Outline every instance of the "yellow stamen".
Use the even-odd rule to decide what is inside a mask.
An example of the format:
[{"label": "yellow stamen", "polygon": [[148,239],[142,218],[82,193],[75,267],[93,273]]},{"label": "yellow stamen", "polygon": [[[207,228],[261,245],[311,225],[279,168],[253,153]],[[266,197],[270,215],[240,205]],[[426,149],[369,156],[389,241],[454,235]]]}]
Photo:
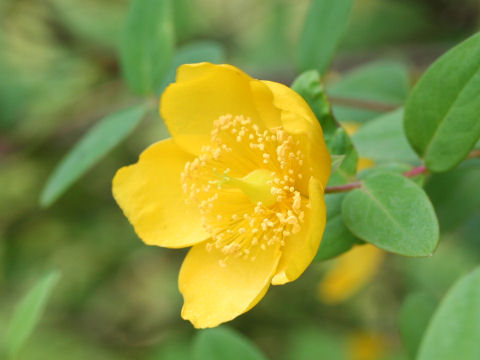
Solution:
[{"label": "yellow stamen", "polygon": [[309,204],[296,188],[296,174],[309,174],[303,166],[304,154],[297,148],[298,142],[281,128],[269,129],[262,129],[249,118],[227,114],[218,118],[214,123],[210,144],[204,146],[198,157],[186,164],[182,177],[183,188],[189,200],[197,203],[203,218],[205,228],[213,237],[206,250],[219,249],[226,255],[221,266],[226,266],[228,258],[241,257],[255,259],[258,253],[277,243],[283,246],[290,236],[299,232],[304,221],[304,210]]}]

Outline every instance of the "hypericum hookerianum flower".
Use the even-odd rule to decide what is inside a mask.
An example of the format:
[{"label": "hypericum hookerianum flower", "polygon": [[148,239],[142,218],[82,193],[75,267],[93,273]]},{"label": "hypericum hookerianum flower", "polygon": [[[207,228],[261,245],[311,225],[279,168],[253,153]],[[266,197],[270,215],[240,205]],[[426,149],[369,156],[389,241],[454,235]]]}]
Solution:
[{"label": "hypericum hookerianum flower", "polygon": [[147,244],[173,248],[192,247],[184,261],[179,276],[179,287],[184,299],[182,317],[191,321],[196,328],[212,327],[236,317],[252,308],[265,294],[270,284],[279,285],[297,279],[311,262],[318,249],[325,226],[326,214],[323,193],[330,174],[330,156],[326,148],[321,127],[308,105],[297,93],[282,84],[254,79],[233,66],[201,63],[181,66],[177,72],[176,82],[167,88],[161,98],[160,111],[173,138],[155,143],[144,151],[136,164],[120,169],[113,180],[113,195],[142,240]]}]

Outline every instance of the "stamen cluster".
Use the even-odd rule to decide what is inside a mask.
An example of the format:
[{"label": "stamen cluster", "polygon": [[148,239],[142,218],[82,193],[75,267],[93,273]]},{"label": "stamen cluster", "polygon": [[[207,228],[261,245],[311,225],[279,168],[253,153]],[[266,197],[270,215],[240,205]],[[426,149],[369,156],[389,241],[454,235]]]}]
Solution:
[{"label": "stamen cluster", "polygon": [[[239,115],[235,116],[228,114],[217,119],[214,124],[209,145],[203,146],[200,155],[192,161],[187,163],[181,177],[183,189],[188,200],[198,204],[203,219],[204,228],[211,234],[211,240],[206,244],[209,250],[215,248],[225,253],[225,259],[219,262],[225,267],[230,256],[237,257],[241,256],[254,260],[257,252],[275,244],[284,245],[290,236],[301,231],[304,220],[304,209],[309,203],[294,186],[304,175],[304,156],[299,147],[299,142],[281,128],[266,129],[253,122],[250,118]],[[260,169],[268,170],[271,175],[267,178],[265,189],[270,192],[265,197],[274,198],[273,202],[258,201],[252,202],[236,184],[252,172]]]}]

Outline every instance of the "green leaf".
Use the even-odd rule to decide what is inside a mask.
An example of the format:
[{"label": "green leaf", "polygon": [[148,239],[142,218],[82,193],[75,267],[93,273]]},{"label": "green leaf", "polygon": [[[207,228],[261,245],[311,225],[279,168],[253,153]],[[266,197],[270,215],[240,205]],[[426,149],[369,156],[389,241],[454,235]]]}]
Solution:
[{"label": "green leaf", "polygon": [[49,206],[56,200],[77,180],[111,150],[130,134],[139,123],[145,114],[147,109],[146,105],[139,105],[114,113],[99,121],[70,151],[61,161],[48,180],[41,194],[40,200],[40,204],[45,207]]},{"label": "green leaf", "polygon": [[428,69],[417,84],[408,99],[405,109],[405,128],[407,137],[415,151],[424,159],[427,166],[430,170],[437,172],[445,171],[454,167],[464,159],[480,137],[480,33],[478,33],[445,54]]},{"label": "green leaf", "polygon": [[331,171],[332,173],[336,171],[338,169],[345,159],[346,155],[345,154],[339,155],[332,154],[331,157]]},{"label": "green leaf", "polygon": [[438,222],[433,208],[425,192],[411,180],[400,175],[388,172],[383,173],[375,173],[363,180],[361,188],[353,190],[346,195],[342,205],[342,213],[345,223],[352,233],[361,239],[387,251],[407,256],[430,256],[437,246],[439,235]]},{"label": "green leaf", "polygon": [[50,294],[59,277],[59,273],[55,271],[44,276],[27,294],[17,306],[7,330],[6,337],[3,342],[3,348],[7,357],[14,358],[28,339],[41,317],[45,308]]},{"label": "green leaf", "polygon": [[468,360],[476,360],[480,358],[480,268],[476,268],[473,272],[462,277],[449,291],[434,314],[421,343],[417,359],[420,360],[451,360],[455,359]]},{"label": "green leaf", "polygon": [[174,44],[173,15],[171,0],[133,0],[130,9],[122,36],[121,49],[120,53],[123,72],[126,81],[132,91],[141,95],[147,95],[155,92],[170,66],[173,55]]},{"label": "green leaf", "polygon": [[402,338],[405,347],[411,359],[414,359],[420,345],[422,337],[435,310],[438,303],[430,296],[425,293],[415,293],[408,296],[408,297],[403,304],[400,312],[399,325],[400,334]]},{"label": "green leaf", "polygon": [[[333,98],[358,100],[378,103],[384,106],[390,107],[401,106],[407,97],[409,89],[409,80],[408,69],[403,63],[392,61],[379,61],[359,67],[346,74],[337,82],[327,86],[327,94]],[[350,107],[343,105],[333,105],[333,111],[337,119],[341,122],[365,122],[378,116],[384,111],[369,109],[369,110]]]},{"label": "green leaf", "polygon": [[193,348],[193,360],[199,360],[264,360],[266,359],[253,343],[243,336],[226,327],[219,327],[211,329],[203,330],[199,332],[194,341]]},{"label": "green leaf", "polygon": [[311,70],[303,73],[296,78],[292,84],[291,87],[294,91],[301,95],[308,104],[314,113],[321,125],[325,136],[327,138],[331,137],[337,128],[336,122],[331,112],[329,103],[326,96],[325,89],[321,81],[320,74],[315,70]]},{"label": "green leaf", "polygon": [[299,42],[298,54],[299,66],[302,71],[316,69],[322,74],[326,71],[340,42],[346,28],[350,16],[352,5],[352,0],[338,0],[334,1],[328,0],[312,0],[310,7],[306,16],[302,33]]},{"label": "green leaf", "polygon": [[341,204],[346,194],[326,194],[325,199],[327,210],[327,220],[325,229],[320,246],[314,261],[317,262],[333,258],[347,251],[356,243],[361,242],[360,240],[355,237],[345,225],[341,213]]},{"label": "green leaf", "polygon": [[333,186],[347,183],[355,180],[355,176],[357,168],[358,158],[357,152],[353,145],[349,136],[343,127],[338,127],[335,131],[332,137],[326,139],[328,150],[333,155],[345,155],[344,159],[342,163],[331,175],[328,185]]},{"label": "green leaf", "polygon": [[218,64],[225,62],[226,55],[222,45],[213,41],[199,41],[190,43],[179,48],[176,52],[167,74],[161,83],[161,84],[157,93],[162,93],[169,84],[175,81],[175,77],[177,69],[181,65],[190,63],[207,62]]},{"label": "green leaf", "polygon": [[352,136],[352,140],[358,152],[360,157],[368,158],[378,162],[382,162],[397,161],[411,163],[418,163],[419,160],[416,154],[412,149],[409,144],[404,133],[403,124],[403,109],[400,109],[384,115],[372,120],[364,125]]}]

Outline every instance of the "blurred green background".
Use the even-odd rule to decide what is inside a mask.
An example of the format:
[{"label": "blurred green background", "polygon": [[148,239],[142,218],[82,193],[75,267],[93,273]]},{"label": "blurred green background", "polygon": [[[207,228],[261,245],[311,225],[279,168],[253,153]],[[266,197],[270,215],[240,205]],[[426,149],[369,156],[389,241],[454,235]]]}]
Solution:
[{"label": "blurred green background", "polygon": [[[42,275],[52,269],[60,269],[61,276],[41,323],[21,353],[19,359],[190,359],[189,347],[197,332],[179,316],[182,300],[177,288],[177,273],[185,252],[145,246],[137,237],[111,196],[110,181],[118,168],[134,162],[146,146],[169,135],[157,114],[150,114],[127,140],[105,158],[47,210],[39,206],[40,193],[49,175],[67,151],[100,118],[137,101],[122,80],[116,52],[129,1],[122,0],[0,0],[0,340],[4,334],[15,305]],[[430,177],[426,187],[436,207],[442,230],[441,244],[434,257],[426,259],[411,259],[388,255],[370,282],[346,301],[331,306],[319,300],[317,288],[332,261],[315,264],[296,282],[282,287],[272,287],[263,301],[248,313],[228,324],[248,337],[271,359],[291,360],[324,359],[408,359],[398,334],[398,316],[402,303],[409,294],[420,291],[438,301],[456,279],[480,261],[480,194],[480,162],[472,161],[449,173]],[[355,0],[353,14],[327,79],[332,85],[352,69],[375,60],[394,59],[407,68],[409,88],[426,67],[446,50],[478,29],[480,24],[480,1],[474,0]],[[199,41],[215,41],[225,51],[225,61],[240,67],[253,76],[289,84],[298,73],[294,48],[310,1],[304,0],[176,0],[174,10],[177,48]]]}]

